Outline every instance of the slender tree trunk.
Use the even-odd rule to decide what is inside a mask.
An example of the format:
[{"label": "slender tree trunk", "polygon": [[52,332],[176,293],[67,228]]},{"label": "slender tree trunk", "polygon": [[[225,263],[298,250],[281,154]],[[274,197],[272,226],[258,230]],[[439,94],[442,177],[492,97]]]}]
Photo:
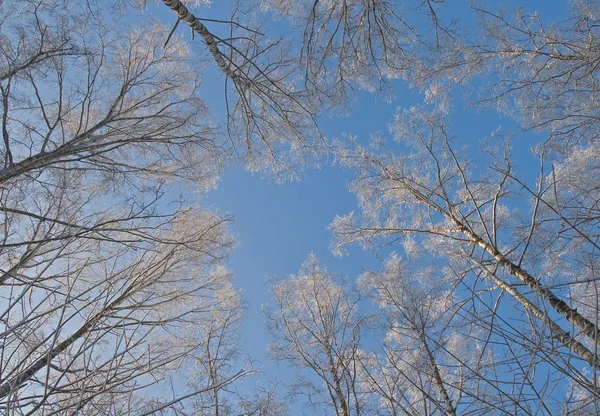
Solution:
[{"label": "slender tree trunk", "polygon": [[452,416],[456,416],[456,410],[447,391],[445,387],[437,364],[433,355],[425,338],[425,331],[423,327],[420,331],[420,338],[428,358],[433,370],[434,379],[435,383],[439,390],[445,403],[447,412]]},{"label": "slender tree trunk", "polygon": [[330,349],[328,349],[327,354],[329,361],[331,374],[332,374],[334,385],[334,390],[337,397],[340,403],[340,410],[342,416],[350,416],[348,406],[341,387],[341,381],[339,377],[338,373],[335,367],[334,360]]},{"label": "slender tree trunk", "polygon": [[485,273],[487,277],[491,279],[496,285],[507,292],[525,308],[529,311],[537,318],[544,322],[550,330],[552,337],[556,339],[573,351],[592,366],[600,369],[598,358],[596,355],[581,343],[573,338],[569,333],[565,331],[543,311],[530,301],[514,287],[508,284],[501,279],[492,271],[485,266],[473,259],[472,260],[476,266]]},{"label": "slender tree trunk", "polygon": [[100,315],[96,315],[89,320],[73,334],[63,341],[58,344],[57,346],[41,357],[32,364],[24,371],[3,383],[0,387],[0,399],[10,394],[13,389],[18,389],[21,385],[29,380],[39,371],[51,363],[52,360],[83,336],[90,331],[101,317]]},{"label": "slender tree trunk", "polygon": [[163,0],[164,4],[165,4],[178,14],[178,18],[182,20],[201,36],[208,48],[219,68],[230,78],[234,80],[240,77],[231,67],[226,61],[224,56],[218,47],[216,40],[212,34],[201,21],[194,16],[180,0]]},{"label": "slender tree trunk", "polygon": [[[549,302],[552,307],[569,321],[574,326],[584,333],[597,344],[600,345],[600,339],[598,336],[598,329],[596,325],[584,317],[557,296],[549,289],[542,284],[525,270],[512,262],[506,257],[495,247],[485,241],[468,227],[453,214],[443,209],[430,201],[428,197],[413,187],[401,178],[394,178],[402,183],[422,203],[426,205],[448,218],[457,228],[462,233],[473,243],[478,245],[495,259],[503,268],[523,282],[543,299]],[[551,319],[546,314],[542,312],[544,321]]]},{"label": "slender tree trunk", "polygon": [[493,256],[495,260],[511,274],[519,279],[541,297],[549,302],[552,307],[572,324],[584,333],[597,344],[600,345],[600,341],[596,325],[584,317],[557,296],[549,289],[543,285],[526,271],[506,258],[498,249],[482,239],[451,214],[450,219],[459,229],[464,234],[474,243],[480,246],[489,254]]}]

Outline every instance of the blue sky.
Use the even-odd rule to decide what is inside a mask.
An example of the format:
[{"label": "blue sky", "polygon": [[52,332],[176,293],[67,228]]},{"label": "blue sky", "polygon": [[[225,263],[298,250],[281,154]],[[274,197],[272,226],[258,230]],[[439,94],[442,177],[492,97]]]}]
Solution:
[{"label": "blue sky", "polygon": [[[201,203],[221,212],[233,215],[235,219],[232,230],[239,244],[231,256],[229,266],[236,276],[236,282],[250,304],[242,336],[243,352],[257,361],[257,367],[264,366],[266,379],[272,378],[278,370],[277,378],[284,381],[289,378],[289,372],[266,360],[265,349],[268,339],[260,306],[270,302],[265,280],[269,277],[284,277],[297,272],[309,253],[314,252],[330,271],[345,274],[352,278],[357,277],[364,268],[379,269],[382,259],[353,246],[349,255],[342,258],[335,257],[329,250],[331,235],[327,228],[335,216],[346,214],[356,208],[356,199],[347,186],[352,173],[330,164],[331,160],[322,163],[320,169],[308,169],[302,181],[279,184],[272,178],[258,174],[250,174],[238,166],[232,166],[223,174],[217,188],[202,197]],[[346,118],[320,117],[321,127],[327,139],[342,138],[344,134],[356,136],[359,141],[367,141],[371,134],[381,133],[387,136],[387,125],[398,108],[406,108],[419,102],[422,98],[418,92],[408,90],[402,82],[394,82],[397,98],[391,105],[368,93],[362,93]],[[479,112],[458,98],[453,103],[454,108],[450,124],[461,143],[477,147],[479,141],[500,126],[517,134],[515,142],[518,169],[526,170],[533,160],[528,149],[538,140],[531,134],[520,131],[511,119],[499,117],[493,112]],[[202,88],[217,120],[222,120],[224,110],[222,78],[217,79],[214,71],[208,71]],[[561,0],[527,1],[527,7],[555,18],[561,17],[567,2]],[[218,1],[206,9],[206,17],[226,17],[227,1]],[[161,4],[157,12],[160,19],[169,24],[174,24],[174,14]],[[504,2],[507,7],[513,7],[518,1]],[[464,16],[460,8],[456,14]],[[189,31],[182,30],[185,37]]]}]

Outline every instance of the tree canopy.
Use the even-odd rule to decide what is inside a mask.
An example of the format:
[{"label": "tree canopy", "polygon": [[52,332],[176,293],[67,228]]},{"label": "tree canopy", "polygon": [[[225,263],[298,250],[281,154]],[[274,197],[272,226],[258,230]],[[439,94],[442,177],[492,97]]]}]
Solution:
[{"label": "tree canopy", "polygon": [[[172,415],[195,414],[280,416],[289,414],[368,415],[600,414],[600,322],[600,151],[597,79],[600,56],[600,7],[595,0],[574,0],[564,5],[565,17],[530,10],[531,5],[455,4],[441,0],[239,0],[217,5],[208,0],[5,0],[0,2],[0,86],[2,138],[0,161],[0,412],[9,415]],[[294,376],[292,382],[281,382],[245,351],[242,336],[250,303],[237,285],[227,261],[236,244],[234,218],[200,201],[234,165],[286,186],[322,164],[344,170],[358,204],[330,219],[331,252],[350,257],[356,244],[375,257],[379,265],[346,277],[320,262],[321,253],[310,253],[298,273],[266,279],[270,299],[263,307],[268,357]],[[387,126],[360,118],[372,134],[366,138],[342,130],[328,136],[328,120],[345,118],[367,96],[399,107]],[[474,107],[481,112],[471,123],[488,136],[478,141],[454,120]],[[509,121],[504,129],[488,123],[485,113]],[[404,105],[401,91],[411,91],[416,104]]]}]

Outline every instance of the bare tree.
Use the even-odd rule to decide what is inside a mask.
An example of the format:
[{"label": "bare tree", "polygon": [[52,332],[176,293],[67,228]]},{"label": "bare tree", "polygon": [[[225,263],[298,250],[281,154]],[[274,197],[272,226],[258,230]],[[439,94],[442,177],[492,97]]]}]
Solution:
[{"label": "bare tree", "polygon": [[182,179],[194,181],[199,188],[212,187],[219,168],[221,153],[203,103],[197,96],[198,79],[185,68],[187,48],[176,38],[166,50],[162,48],[169,30],[158,24],[112,27],[102,20],[102,4],[90,2],[75,5],[51,0],[4,3],[0,11],[3,22],[0,39],[3,149],[0,173],[0,211],[2,215],[0,289],[0,408],[4,414],[154,413],[175,407],[181,399],[207,390],[216,391],[244,373],[236,369],[195,390],[176,390],[172,396],[151,386],[168,382],[171,372],[204,371],[204,362],[188,363],[207,346],[206,335],[217,330],[228,331],[231,320],[209,321],[215,310],[235,311],[238,293],[220,296],[230,285],[231,276],[221,264],[234,242],[225,229],[228,219],[169,196],[168,188]]},{"label": "bare tree", "polygon": [[[452,25],[437,18],[442,1],[420,0],[412,2],[357,0],[339,2],[325,1],[273,1],[269,0],[237,1],[232,17],[224,21],[206,18],[202,9],[203,1],[162,0],[164,4],[176,13],[178,20],[186,23],[205,45],[213,61],[226,78],[228,133],[237,146],[236,151],[245,156],[251,170],[264,169],[294,177],[307,160],[321,155],[326,145],[316,123],[319,115],[326,114],[350,103],[358,90],[377,91],[388,101],[396,96],[391,81],[398,78],[409,79],[421,68],[421,55],[440,47],[439,33],[453,38]],[[292,35],[272,39],[264,32],[260,23],[264,19],[285,17]],[[230,28],[223,35],[223,24]],[[294,37],[300,37],[300,43]]]},{"label": "bare tree", "polygon": [[400,78],[408,79],[419,66],[420,53],[435,48],[438,31],[451,35],[450,27],[438,20],[437,15],[442,2],[435,0],[420,0],[408,2],[369,0],[329,1],[291,1],[261,0],[263,5],[278,16],[282,14],[288,18],[301,37],[300,63],[303,67],[305,88],[331,106],[346,105],[358,89],[381,93],[385,99],[392,100],[396,95],[391,80]]},{"label": "bare tree", "polygon": [[461,36],[443,36],[444,47],[438,49],[437,53],[423,56],[423,63],[415,74],[415,78],[423,88],[431,88],[439,92],[442,86],[453,88],[457,83],[477,102],[485,107],[492,107],[503,113],[513,116],[524,128],[548,133],[548,142],[561,153],[568,153],[568,149],[575,145],[597,144],[598,130],[597,124],[598,102],[597,98],[598,58],[598,4],[594,1],[579,0],[559,5],[564,8],[564,20],[552,21],[543,14],[528,10],[529,5],[514,8],[477,5],[470,6],[477,24],[461,28]]},{"label": "bare tree", "polygon": [[[465,158],[466,151],[454,149],[445,124],[445,114],[435,110],[429,113],[426,108],[415,108],[398,114],[392,130],[398,139],[410,139],[401,156],[397,156],[380,140],[370,148],[341,146],[338,156],[342,162],[356,169],[357,175],[352,186],[359,197],[363,215],[336,218],[332,226],[336,236],[335,247],[340,248],[346,243],[361,241],[369,246],[381,246],[403,241],[406,252],[419,253],[416,262],[425,257],[452,271],[456,282],[446,288],[472,307],[463,313],[478,318],[491,339],[498,337],[510,366],[546,379],[544,386],[547,396],[535,389],[538,402],[546,406],[569,406],[550,394],[567,376],[572,384],[590,393],[597,403],[596,372],[598,368],[597,310],[592,305],[593,293],[585,297],[585,311],[577,307],[580,300],[572,292],[595,282],[593,275],[597,256],[597,230],[586,198],[579,198],[569,183],[583,183],[569,174],[568,182],[562,173],[566,165],[550,170],[541,153],[541,170],[537,185],[532,190],[514,171],[508,141],[500,140],[497,147],[489,144],[488,166],[486,170],[484,151],[479,159],[483,166]],[[515,308],[519,309],[521,325],[515,328],[507,311]],[[572,211],[586,211],[589,217],[579,222],[573,216]],[[488,297],[489,290],[497,295]]]},{"label": "bare tree", "polygon": [[[424,277],[413,273],[408,278],[399,260],[393,255],[386,264],[385,270],[381,273],[365,272],[360,279],[364,290],[371,291],[375,304],[382,312],[382,323],[386,332],[382,355],[386,358],[382,366],[373,366],[370,362],[365,367],[369,374],[376,391],[382,398],[383,407],[388,409],[391,414],[399,413],[410,414],[430,414],[439,412],[456,416],[459,396],[454,387],[461,384],[460,375],[452,374],[451,366],[444,367],[441,357],[450,337],[452,317],[452,293],[442,290],[443,286],[436,284],[435,279],[431,277],[432,271],[426,271]],[[454,367],[462,369],[460,365]]]},{"label": "bare tree", "polygon": [[496,311],[482,309],[480,305],[488,295],[485,290],[461,290],[461,284],[457,285],[455,273],[449,267],[423,267],[414,256],[410,261],[402,260],[393,253],[380,272],[365,272],[361,278],[361,284],[369,288],[386,333],[378,362],[364,363],[379,400],[381,414],[535,414],[541,411],[551,413],[550,400],[530,373],[536,365],[527,350],[527,339]]},{"label": "bare tree", "polygon": [[[164,4],[175,12],[178,19],[176,25],[181,21],[188,25],[199,37],[207,48],[213,61],[225,77],[227,132],[237,152],[251,170],[268,170],[283,177],[295,177],[306,161],[319,155],[325,145],[316,123],[318,108],[302,86],[290,39],[279,38],[272,40],[262,31],[261,18],[253,9],[258,9],[248,2],[237,2],[230,20],[202,19],[202,11],[195,12],[189,8],[194,6],[179,0],[163,0]],[[209,30],[208,23],[226,27],[225,34],[217,35],[218,30]]]},{"label": "bare tree", "polygon": [[275,359],[285,361],[300,370],[309,370],[297,373],[299,378],[291,394],[308,396],[309,401],[315,405],[324,404],[336,414],[347,416],[360,414],[365,411],[365,398],[368,392],[361,380],[359,366],[361,327],[365,318],[360,315],[359,307],[360,296],[349,287],[335,282],[333,277],[324,269],[320,267],[316,258],[312,255],[304,265],[299,275],[272,285],[275,303],[274,307],[266,309],[267,326],[274,339],[269,348]]},{"label": "bare tree", "polygon": [[[244,315],[244,307],[236,290],[230,284],[220,289],[215,295],[216,301],[208,316],[207,322],[203,324],[202,343],[202,348],[186,359],[193,366],[201,367],[190,383],[195,390],[207,389],[206,393],[196,396],[192,408],[197,412],[214,414],[214,416],[235,414],[234,407],[234,396],[227,382],[238,370],[240,355],[239,335]],[[252,367],[249,362],[247,368]]]}]

